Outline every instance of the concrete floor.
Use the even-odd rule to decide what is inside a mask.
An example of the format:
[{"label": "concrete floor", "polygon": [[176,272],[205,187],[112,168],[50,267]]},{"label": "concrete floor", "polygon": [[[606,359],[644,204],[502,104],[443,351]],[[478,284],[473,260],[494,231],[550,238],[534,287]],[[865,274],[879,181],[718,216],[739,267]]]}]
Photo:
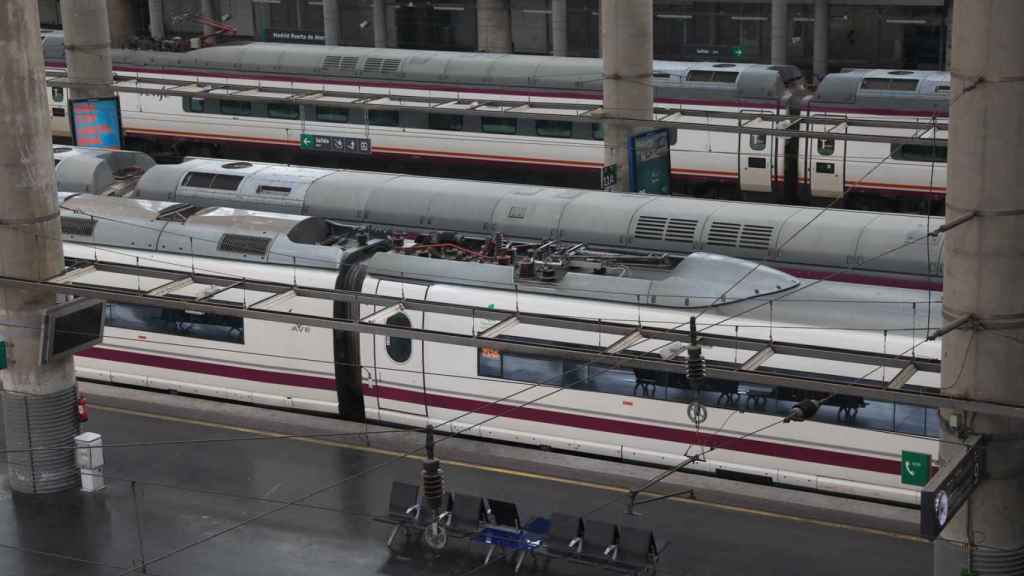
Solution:
[{"label": "concrete floor", "polygon": [[[93,416],[85,428],[104,435],[108,489],[98,494],[69,493],[54,497],[12,496],[5,477],[0,481],[0,575],[116,575],[139,566],[140,540],[131,493],[134,480],[141,526],[141,547],[148,562],[148,575],[216,575],[511,574],[511,567],[501,564],[478,570],[484,548],[461,544],[437,558],[391,556],[383,544],[388,528],[370,520],[385,509],[391,480],[418,481],[419,460],[397,458],[394,451],[420,444],[420,435],[408,432],[371,435],[371,447],[358,445],[361,438],[266,439],[263,433],[345,433],[364,428],[330,419],[96,386],[90,392]],[[589,518],[645,525],[672,542],[659,567],[659,574],[857,574],[932,574],[931,545],[911,536],[913,511],[690,476],[703,502],[666,501],[644,507],[642,518],[624,516],[621,486],[635,486],[656,470],[457,439],[439,446],[450,489],[518,502],[522,519],[557,511],[582,515],[608,503]],[[115,448],[111,445],[147,441],[188,441],[226,438],[237,441]],[[549,574],[605,574],[583,566],[552,563]],[[240,523],[316,491],[317,495],[233,530]]]}]

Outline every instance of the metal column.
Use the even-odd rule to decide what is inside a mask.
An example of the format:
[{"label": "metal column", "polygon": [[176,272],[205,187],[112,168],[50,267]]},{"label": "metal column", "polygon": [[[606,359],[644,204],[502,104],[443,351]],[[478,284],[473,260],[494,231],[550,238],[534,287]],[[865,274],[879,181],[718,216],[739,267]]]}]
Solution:
[{"label": "metal column", "polygon": [[[1024,37],[1019,28],[1024,19],[1024,3],[1017,0],[974,0],[955,4],[950,152],[947,218],[951,220],[974,213],[974,218],[946,232],[943,251],[944,271],[944,315],[947,322],[968,316],[971,321],[943,336],[942,387],[945,395],[997,402],[1024,402],[1024,301],[1019,294],[1024,280],[1024,254],[1019,235],[1024,226],[1024,200],[1018,188],[1024,173],[1019,151],[1024,148]],[[1024,420],[942,410],[943,422],[987,437],[987,475],[935,544],[935,575],[960,574],[965,567],[978,576],[1024,574]],[[954,450],[943,443],[939,459],[948,458]],[[963,555],[961,562],[948,562],[950,551]],[[958,438],[947,428],[944,439],[955,442]]]},{"label": "metal column", "polygon": [[[0,103],[0,128],[5,137],[0,140],[0,177],[6,185],[0,187],[0,203],[3,207],[0,223],[0,275],[40,280],[61,272],[64,268],[52,153],[43,58],[39,46],[38,0],[5,0],[0,30],[7,56],[0,60]],[[5,415],[6,448],[13,451],[39,446],[69,449],[45,452],[12,452],[7,456],[10,486],[16,492],[44,494],[79,486],[79,479],[73,450],[78,418],[74,410],[76,392],[73,360],[67,358],[40,365],[40,327],[44,309],[55,304],[57,295],[50,290],[4,288],[0,290],[0,333],[6,341],[7,367],[0,370],[0,384]],[[106,49],[109,41],[105,4],[66,0],[62,9],[65,25],[77,24],[78,9],[99,10],[96,37],[101,38],[100,49]],[[87,49],[91,36],[76,36],[72,30],[71,42],[78,42],[79,55]]]},{"label": "metal column", "polygon": [[149,26],[150,36],[155,40],[159,41],[165,38],[164,16],[163,5],[163,0],[148,0],[149,16]]},{"label": "metal column", "polygon": [[72,84],[70,91],[70,98],[105,98],[114,96],[110,40],[109,22],[107,11],[107,0],[65,0],[61,5],[61,14],[64,25],[65,54],[68,79]]},{"label": "metal column", "polygon": [[815,78],[819,80],[827,74],[828,70],[828,56],[830,23],[829,4],[829,0],[815,0],[814,24],[813,65],[813,71]]},{"label": "metal column", "polygon": [[388,45],[388,32],[385,0],[374,0],[373,7],[373,20],[374,46],[378,48],[386,48]]},{"label": "metal column", "polygon": [[[652,118],[653,108],[653,88],[651,82],[653,67],[653,0],[602,0],[600,13],[604,79],[603,83],[604,107],[608,114],[621,118],[648,120]],[[631,136],[642,130],[626,122],[605,122],[605,147],[604,167],[613,167],[617,175],[615,183],[604,188],[610,191],[629,192],[629,156],[628,143]]]},{"label": "metal column", "polygon": [[340,44],[340,9],[339,4],[340,0],[323,0],[323,8],[325,45],[332,46],[336,46]]},{"label": "metal column", "polygon": [[477,0],[477,16],[478,50],[482,52],[507,53],[512,52],[509,0]]},{"label": "metal column", "polygon": [[108,16],[108,23],[110,34],[110,42],[113,47],[122,48],[127,46],[128,42],[135,34],[135,30],[134,21],[135,17],[134,10],[134,4],[128,0],[108,0],[107,10]]},{"label": "metal column", "polygon": [[[201,16],[208,20],[219,20],[215,12],[213,4],[213,0],[201,0],[200,6]],[[202,27],[203,32],[203,36],[211,40],[216,31],[214,27],[209,24],[204,23]]]},{"label": "metal column", "polygon": [[554,56],[568,56],[568,45],[567,0],[550,0],[551,16],[551,25],[552,51]]},{"label": "metal column", "polygon": [[770,27],[771,51],[770,56],[771,64],[778,65],[786,64],[787,57],[788,18],[788,5],[787,0],[772,0],[771,8]]}]

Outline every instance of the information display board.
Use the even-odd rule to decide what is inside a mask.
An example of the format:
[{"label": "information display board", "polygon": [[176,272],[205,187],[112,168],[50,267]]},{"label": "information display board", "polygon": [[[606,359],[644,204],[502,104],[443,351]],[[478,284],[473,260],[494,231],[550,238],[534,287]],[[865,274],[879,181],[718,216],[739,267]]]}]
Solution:
[{"label": "information display board", "polygon": [[345,154],[360,155],[372,155],[372,148],[370,139],[320,135],[303,133],[299,141],[300,149],[304,150],[327,151]]},{"label": "information display board", "polygon": [[670,177],[671,173],[670,150],[671,137],[668,129],[659,129],[632,136],[629,141],[630,165],[630,190],[638,193],[668,195],[670,191]]},{"label": "information display board", "polygon": [[110,148],[122,148],[123,140],[119,98],[115,96],[111,98],[93,99],[78,99],[70,101],[70,121],[73,143],[78,146],[85,147]]},{"label": "information display board", "polygon": [[929,481],[921,493],[920,516],[921,535],[930,540],[936,539],[948,523],[968,499],[973,491],[985,476],[986,460],[986,451],[982,437],[975,436],[968,439],[964,446],[965,450],[961,458],[954,463],[950,463]]}]

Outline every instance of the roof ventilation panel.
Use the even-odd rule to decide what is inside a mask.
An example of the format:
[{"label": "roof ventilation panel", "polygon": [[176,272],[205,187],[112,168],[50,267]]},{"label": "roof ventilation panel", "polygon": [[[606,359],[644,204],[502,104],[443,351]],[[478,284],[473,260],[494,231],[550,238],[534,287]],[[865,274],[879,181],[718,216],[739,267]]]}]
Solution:
[{"label": "roof ventilation panel", "polygon": [[363,74],[369,73],[373,73],[377,74],[381,73],[383,63],[383,59],[376,57],[367,57],[363,65],[362,70]]},{"label": "roof ventilation panel", "polygon": [[646,216],[640,216],[638,219],[634,229],[634,236],[639,239],[662,240],[664,236],[665,229],[668,219],[664,217]]},{"label": "roof ventilation panel", "polygon": [[221,238],[218,244],[218,249],[222,251],[254,256],[265,257],[272,238],[256,236],[226,233]]},{"label": "roof ventilation panel", "polygon": [[769,226],[747,224],[743,226],[741,234],[739,238],[739,247],[749,249],[768,250],[770,246],[773,227]]},{"label": "roof ventilation panel", "polygon": [[673,218],[669,219],[665,234],[665,240],[669,241],[687,243],[693,243],[698,221],[691,219],[681,219]]},{"label": "roof ventilation panel", "polygon": [[394,74],[398,72],[401,65],[401,59],[389,59],[391,58],[383,60],[381,67],[381,72],[385,74]]},{"label": "roof ventilation panel", "polygon": [[712,223],[708,234],[707,245],[726,247],[736,247],[741,229],[741,224],[736,223],[716,221]]},{"label": "roof ventilation panel", "polygon": [[63,234],[81,236],[92,236],[94,232],[96,221],[91,218],[80,218],[63,216],[61,219],[61,229]]}]

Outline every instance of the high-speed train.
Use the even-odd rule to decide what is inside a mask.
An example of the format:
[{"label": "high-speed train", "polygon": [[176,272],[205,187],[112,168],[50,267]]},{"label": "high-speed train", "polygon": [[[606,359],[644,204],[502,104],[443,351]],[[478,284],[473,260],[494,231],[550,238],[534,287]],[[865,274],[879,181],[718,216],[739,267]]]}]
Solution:
[{"label": "high-speed train", "polygon": [[[152,94],[120,92],[123,124],[131,144],[152,152],[173,149],[187,155],[245,158],[447,175],[596,187],[603,157],[602,126],[590,120],[512,118],[485,114],[488,103],[524,103],[542,115],[567,104],[600,105],[602,64],[598,59],[247,43],[175,53],[134,50],[113,50],[114,73],[141,86],[166,87]],[[736,126],[737,119],[714,117],[716,112],[799,113],[808,121],[801,129],[916,137],[921,143],[899,145],[681,130],[674,134],[670,169],[678,192],[769,201],[784,199],[829,202],[840,196],[857,208],[940,211],[946,184],[946,129],[928,130],[929,122],[948,116],[949,73],[890,70],[851,71],[828,75],[812,96],[805,93],[799,70],[791,66],[657,61],[653,81],[657,108],[686,110],[691,121]],[[300,150],[302,136],[363,139],[370,157]],[[63,35],[45,34],[43,45],[49,75],[64,74]],[[56,86],[50,93],[53,134],[69,136],[64,89]],[[386,96],[401,109],[362,110],[351,105],[356,99]],[[856,129],[838,120],[900,120],[900,126],[878,125]],[[425,109],[424,101],[465,100],[463,104]],[[765,119],[750,126],[780,128]],[[168,92],[185,86],[187,93]]]},{"label": "high-speed train", "polygon": [[854,283],[942,290],[942,234],[929,235],[943,225],[942,217],[759,204],[494,183],[208,159],[190,159],[182,163],[151,167],[137,183],[133,193],[144,199],[272,211],[320,217],[362,226],[380,226],[420,231],[440,230],[483,237],[499,233],[509,238],[530,241],[553,240],[582,243],[602,249],[684,255],[698,250],[763,262],[802,278],[823,278]]},{"label": "high-speed train", "polygon": [[[783,388],[769,391],[770,399],[741,411],[716,405],[715,393],[744,392],[744,386],[691,390],[687,380],[614,367],[497,349],[347,332],[185,310],[110,302],[103,344],[80,354],[76,366],[80,378],[414,426],[446,423],[442,431],[657,465],[675,465],[686,453],[721,446],[693,465],[694,471],[914,504],[919,492],[900,484],[901,450],[938,454],[938,419],[933,410],[850,398],[825,404],[813,420],[776,426],[753,436],[741,437],[784,416],[798,396]],[[510,325],[495,339],[601,350],[621,338],[605,327],[619,325],[672,328],[695,316],[704,334],[857,350],[938,360],[941,342],[924,340],[928,326],[939,326],[942,305],[920,291],[825,282],[808,285],[784,272],[719,255],[692,254],[678,263],[601,253],[572,244],[556,249],[519,246],[496,237],[476,244],[456,238],[414,237],[351,227],[326,219],[82,194],[60,195],[65,258],[76,268],[72,282],[224,304],[255,306],[273,293],[231,288],[241,279],[326,290],[339,290],[593,323],[598,328],[565,328],[529,323]],[[444,311],[317,300],[292,293],[265,305],[271,310],[473,336],[494,327],[494,321]],[[817,373],[885,382],[894,371],[787,355],[784,351],[764,364],[780,374]],[[703,350],[710,365],[737,366],[749,360],[755,351],[715,345]],[[226,280],[221,285],[181,282],[132,274],[139,268],[213,276]],[[670,342],[629,340],[621,354],[654,355]],[[687,404],[698,398],[707,402],[708,418],[699,428],[687,416]],[[937,372],[918,372],[905,386],[938,388]],[[98,263],[120,264],[118,269],[88,268]]]}]

